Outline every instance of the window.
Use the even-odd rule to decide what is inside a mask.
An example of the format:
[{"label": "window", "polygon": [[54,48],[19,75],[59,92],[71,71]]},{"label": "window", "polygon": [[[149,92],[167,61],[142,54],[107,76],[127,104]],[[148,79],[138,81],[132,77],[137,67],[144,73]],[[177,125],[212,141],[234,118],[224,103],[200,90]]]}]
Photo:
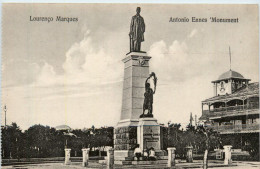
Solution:
[{"label": "window", "polygon": [[222,89],[224,86],[224,82],[222,81],[220,84]]}]

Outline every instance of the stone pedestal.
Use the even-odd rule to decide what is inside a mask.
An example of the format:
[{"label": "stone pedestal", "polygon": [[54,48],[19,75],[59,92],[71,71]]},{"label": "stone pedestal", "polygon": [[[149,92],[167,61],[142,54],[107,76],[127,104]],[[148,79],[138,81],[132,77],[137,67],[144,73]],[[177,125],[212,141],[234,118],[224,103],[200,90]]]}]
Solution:
[{"label": "stone pedestal", "polygon": [[123,127],[118,127],[114,129],[114,147],[115,151],[122,150],[130,150],[134,149],[136,144],[137,144],[137,127],[133,126],[127,126]]},{"label": "stone pedestal", "polygon": [[145,80],[150,76],[149,67],[149,61],[151,58],[144,52],[131,52],[122,60],[124,63],[124,74],[123,91],[122,106],[120,120],[117,125],[114,129],[114,164],[121,164],[126,165],[132,164],[133,159],[134,155],[134,150],[137,144],[139,144],[141,149],[149,148],[153,147],[155,150],[157,156],[164,156],[165,152],[161,150],[160,126],[155,118],[150,117],[146,117],[140,118],[140,116],[143,112],[143,108],[145,88]]},{"label": "stone pedestal", "polygon": [[107,168],[113,168],[114,162],[114,150],[110,148],[110,149],[107,150]]},{"label": "stone pedestal", "polygon": [[82,155],[83,157],[82,166],[85,167],[88,165],[89,155],[90,148],[89,150],[89,148],[85,148],[83,149],[82,150]]},{"label": "stone pedestal", "polygon": [[71,163],[70,156],[71,149],[66,148],[65,151],[65,165],[69,165]]},{"label": "stone pedestal", "polygon": [[147,56],[146,52],[131,52],[122,60],[124,64],[124,72],[123,91],[122,106],[120,120],[114,130],[114,160],[121,160],[126,158],[133,157],[133,151],[137,143],[137,128],[139,121],[139,117],[143,112],[143,107],[145,87],[145,82],[147,77],[149,77],[149,61],[151,57]]},{"label": "stone pedestal", "polygon": [[231,150],[232,146],[231,145],[228,145],[224,146],[224,151],[225,155],[224,164],[227,165],[231,165],[232,163],[231,154]]},{"label": "stone pedestal", "polygon": [[175,152],[176,148],[174,147],[170,147],[172,148],[167,148],[168,152],[168,161],[167,165],[168,167],[172,167],[175,166]]},{"label": "stone pedestal", "polygon": [[191,146],[187,146],[189,147],[186,147],[187,152],[186,153],[186,161],[189,162],[193,162],[193,147]]},{"label": "stone pedestal", "polygon": [[145,88],[145,84],[146,78],[148,78],[150,73],[149,70],[149,60],[152,58],[146,55],[148,54],[141,52],[132,52],[128,54],[127,54],[125,58],[122,60],[124,63],[124,75],[123,90],[122,107],[120,120],[118,124],[118,126],[137,126],[139,117],[143,112],[143,105]]},{"label": "stone pedestal", "polygon": [[148,149],[152,147],[156,150],[155,151],[161,150],[160,126],[155,118],[140,118],[139,121],[137,129],[137,142],[139,145],[141,150]]}]

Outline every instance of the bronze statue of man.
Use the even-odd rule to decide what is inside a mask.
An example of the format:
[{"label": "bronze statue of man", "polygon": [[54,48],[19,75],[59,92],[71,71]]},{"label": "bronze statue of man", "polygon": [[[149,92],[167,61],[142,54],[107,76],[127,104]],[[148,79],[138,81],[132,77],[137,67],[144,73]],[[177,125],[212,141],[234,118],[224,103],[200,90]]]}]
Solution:
[{"label": "bronze statue of man", "polygon": [[[145,115],[145,110],[148,110],[148,114],[145,116],[150,117],[152,117],[153,107],[153,94],[155,94],[157,81],[157,78],[154,72],[153,71],[147,79],[146,78],[145,85],[144,101],[143,108],[143,114],[139,117],[144,117]],[[152,77],[153,77],[154,85],[154,90],[151,89],[150,84],[149,82],[148,84],[148,80]]]},{"label": "bronze statue of man", "polygon": [[141,42],[145,41],[144,40],[145,25],[143,17],[140,15],[141,9],[140,7],[137,7],[136,12],[137,12],[135,16],[132,17],[130,28],[130,34],[129,32],[130,40],[130,52],[140,52],[141,50]]}]

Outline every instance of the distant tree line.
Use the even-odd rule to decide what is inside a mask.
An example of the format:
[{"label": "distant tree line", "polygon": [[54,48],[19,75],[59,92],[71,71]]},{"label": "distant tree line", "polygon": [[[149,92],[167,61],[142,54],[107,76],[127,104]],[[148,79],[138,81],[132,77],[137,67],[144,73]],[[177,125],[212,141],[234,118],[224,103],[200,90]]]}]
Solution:
[{"label": "distant tree line", "polygon": [[[57,130],[51,127],[38,124],[33,126],[23,132],[16,123],[12,123],[10,126],[2,127],[2,158],[33,158],[56,157],[64,157],[64,147],[71,148],[71,156],[82,156],[81,148],[90,148],[91,150],[90,155],[100,155],[99,150],[93,149],[99,147],[103,152],[105,146],[109,146],[113,147],[113,127],[101,128],[97,128],[93,127],[88,129],[78,129],[70,131],[62,130]],[[172,123],[165,127],[161,127],[161,129],[163,140],[163,147],[166,151],[168,147],[176,147],[176,156],[180,158],[184,158],[186,153],[185,147],[192,146],[195,154],[203,154],[206,152],[212,151],[217,148],[223,148],[223,146],[232,144],[234,148],[241,147],[240,142],[231,143],[229,137],[222,136],[210,129],[207,129],[203,126],[195,127],[191,125],[187,125],[186,130],[181,129],[181,124]],[[248,151],[253,159],[259,160],[259,135],[254,135],[250,134],[246,140],[247,144],[242,149]]]},{"label": "distant tree line", "polygon": [[248,151],[250,155],[250,160],[260,161],[259,154],[259,133],[250,133],[244,134],[243,139],[243,143],[241,143],[241,134],[238,133],[231,136],[229,135],[221,135],[212,129],[212,128],[201,125],[196,126],[190,125],[186,126],[186,130],[181,129],[181,125],[176,123],[172,123],[167,127],[163,127],[162,132],[163,130],[163,146],[165,150],[168,147],[176,147],[176,156],[184,159],[186,151],[184,147],[192,146],[195,154],[204,154],[206,149],[209,152],[215,149],[223,149],[223,145],[232,145],[232,149],[241,149],[244,151]]},{"label": "distant tree line", "polygon": [[[195,126],[190,125],[186,126],[186,130],[181,129],[181,125],[176,123],[171,123],[168,127],[164,127],[163,132],[164,142],[164,146],[162,147],[175,147],[176,149],[176,153],[177,157],[184,158],[186,154],[186,147],[188,146],[192,146],[195,154],[203,154],[206,149],[213,150],[217,148],[221,148],[221,141],[219,136],[217,132],[211,131],[207,131],[211,134],[208,136],[206,136],[202,129],[205,127],[199,125],[196,129]],[[208,148],[206,142],[208,138],[210,143]]]},{"label": "distant tree line", "polygon": [[74,130],[70,132],[60,130],[47,126],[40,125],[35,125],[31,127],[23,132],[17,125],[16,123],[12,123],[10,126],[2,127],[2,158],[33,158],[56,157],[64,157],[64,148],[66,147],[71,148],[72,156],[81,156],[82,148],[91,148],[92,152],[94,149],[92,148],[96,147],[113,146],[113,127],[104,128],[100,128],[96,129],[93,125],[93,128],[80,130],[81,129]]}]

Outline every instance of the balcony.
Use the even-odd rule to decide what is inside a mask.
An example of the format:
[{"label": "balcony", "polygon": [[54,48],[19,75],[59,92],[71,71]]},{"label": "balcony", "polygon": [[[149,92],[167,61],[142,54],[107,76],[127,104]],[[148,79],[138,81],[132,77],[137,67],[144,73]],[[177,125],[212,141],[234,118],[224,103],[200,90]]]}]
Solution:
[{"label": "balcony", "polygon": [[210,127],[217,131],[221,133],[221,134],[236,133],[243,133],[258,132],[260,131],[259,124],[257,123],[253,123],[255,124],[250,124],[234,125],[224,125],[216,126],[212,126]]},{"label": "balcony", "polygon": [[227,107],[215,108],[214,109],[209,111],[210,110],[203,110],[203,114],[211,119],[222,117],[237,116],[244,115],[255,114],[259,114],[259,105],[257,104],[254,104],[250,105],[245,105],[231,106]]}]

